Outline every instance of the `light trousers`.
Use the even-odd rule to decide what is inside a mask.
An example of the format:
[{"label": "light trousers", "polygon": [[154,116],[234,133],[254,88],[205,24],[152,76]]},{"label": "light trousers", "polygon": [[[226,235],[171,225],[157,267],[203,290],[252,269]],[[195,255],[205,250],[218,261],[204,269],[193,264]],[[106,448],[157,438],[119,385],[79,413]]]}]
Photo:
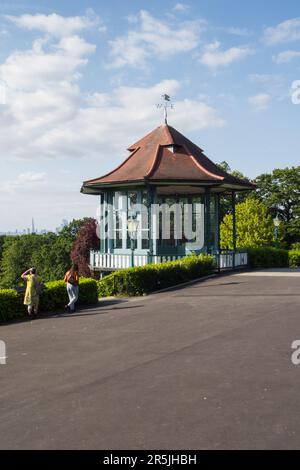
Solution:
[{"label": "light trousers", "polygon": [[72,285],[74,284],[67,283],[67,292],[69,297],[69,301],[68,306],[70,309],[70,311],[74,311],[75,307],[75,304],[78,299],[79,289],[77,285]]}]

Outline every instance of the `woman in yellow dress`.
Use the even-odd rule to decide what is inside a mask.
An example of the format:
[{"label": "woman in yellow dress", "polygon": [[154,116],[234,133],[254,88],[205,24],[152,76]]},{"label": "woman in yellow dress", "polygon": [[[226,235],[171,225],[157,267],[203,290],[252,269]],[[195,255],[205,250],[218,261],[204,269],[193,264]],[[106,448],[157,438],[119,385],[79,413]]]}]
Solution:
[{"label": "woman in yellow dress", "polygon": [[25,295],[24,300],[24,305],[27,305],[28,313],[29,316],[37,316],[38,312],[39,300],[40,278],[37,274],[36,269],[32,267],[23,273],[21,277],[27,282]]}]

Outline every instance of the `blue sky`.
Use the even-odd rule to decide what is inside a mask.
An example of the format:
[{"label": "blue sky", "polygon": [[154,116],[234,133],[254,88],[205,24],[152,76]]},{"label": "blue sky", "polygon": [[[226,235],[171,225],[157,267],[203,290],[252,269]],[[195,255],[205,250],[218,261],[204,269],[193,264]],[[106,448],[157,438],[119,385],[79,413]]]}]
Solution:
[{"label": "blue sky", "polygon": [[232,0],[172,1],[69,1],[4,2],[0,3],[0,128],[1,146],[0,199],[0,232],[30,226],[32,216],[38,228],[55,228],[62,220],[95,215],[97,199],[79,194],[81,181],[104,174],[122,161],[127,155],[126,147],[163,122],[161,113],[155,106],[163,92],[172,95],[174,108],[169,115],[169,123],[201,146],[216,163],[225,160],[233,167],[252,177],[277,167],[299,165],[299,129],[300,107],[292,103],[291,88],[293,82],[300,79],[300,19],[299,4],[296,0],[236,1]]}]

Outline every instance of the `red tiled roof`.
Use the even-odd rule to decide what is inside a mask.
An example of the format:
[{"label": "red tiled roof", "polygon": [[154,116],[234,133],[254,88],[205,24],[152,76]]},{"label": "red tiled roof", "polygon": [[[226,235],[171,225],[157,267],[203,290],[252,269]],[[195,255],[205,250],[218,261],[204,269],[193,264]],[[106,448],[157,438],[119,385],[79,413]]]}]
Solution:
[{"label": "red tiled roof", "polygon": [[167,125],[162,125],[129,147],[130,155],[123,163],[114,170],[104,176],[84,182],[83,189],[87,187],[98,187],[115,183],[133,182],[142,180],[147,181],[199,181],[223,184],[246,186],[250,189],[252,185],[247,181],[238,179],[228,174],[222,170],[203,154],[203,150],[189,140],[175,129]]}]

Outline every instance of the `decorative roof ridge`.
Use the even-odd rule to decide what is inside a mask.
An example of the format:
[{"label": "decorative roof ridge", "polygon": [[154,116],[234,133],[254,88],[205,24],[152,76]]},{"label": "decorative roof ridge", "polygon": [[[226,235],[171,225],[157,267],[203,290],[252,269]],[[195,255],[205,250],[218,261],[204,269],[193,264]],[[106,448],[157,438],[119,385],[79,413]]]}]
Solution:
[{"label": "decorative roof ridge", "polygon": [[147,140],[148,137],[162,127],[163,126],[158,126],[158,127],[151,131],[143,137],[138,140],[128,147],[127,150],[131,151],[137,149],[135,148],[140,147],[140,143],[143,141]]},{"label": "decorative roof ridge", "polygon": [[170,126],[168,124],[164,124],[166,125],[161,126],[166,133],[170,140],[171,141],[170,144],[165,144],[168,145],[175,145],[174,138],[172,134],[171,135]]},{"label": "decorative roof ridge", "polygon": [[145,176],[145,178],[146,178],[150,177],[153,172],[157,162],[159,154],[159,151],[161,146],[158,144],[156,147],[156,149],[152,163],[150,169]]},{"label": "decorative roof ridge", "polygon": [[[184,141],[189,144],[196,148],[202,153],[203,153],[203,149],[189,139],[183,134],[173,127],[168,125],[168,130],[172,137],[173,142],[175,143],[176,140],[174,136],[173,137],[173,132],[179,136],[177,137],[183,138]],[[183,144],[178,144],[181,145]]]},{"label": "decorative roof ridge", "polygon": [[224,180],[224,177],[222,176],[217,175],[209,171],[204,167],[200,164],[200,163],[192,154],[188,148],[184,143],[182,146],[184,146],[183,147],[196,165],[197,166],[206,174],[209,176],[210,176],[219,180]]},{"label": "decorative roof ridge", "polygon": [[83,183],[91,183],[96,182],[100,179],[102,179],[109,176],[114,173],[125,165],[137,152],[140,148],[141,147],[137,147],[120,165],[113,170],[104,175],[100,177],[89,180],[84,181]]}]

